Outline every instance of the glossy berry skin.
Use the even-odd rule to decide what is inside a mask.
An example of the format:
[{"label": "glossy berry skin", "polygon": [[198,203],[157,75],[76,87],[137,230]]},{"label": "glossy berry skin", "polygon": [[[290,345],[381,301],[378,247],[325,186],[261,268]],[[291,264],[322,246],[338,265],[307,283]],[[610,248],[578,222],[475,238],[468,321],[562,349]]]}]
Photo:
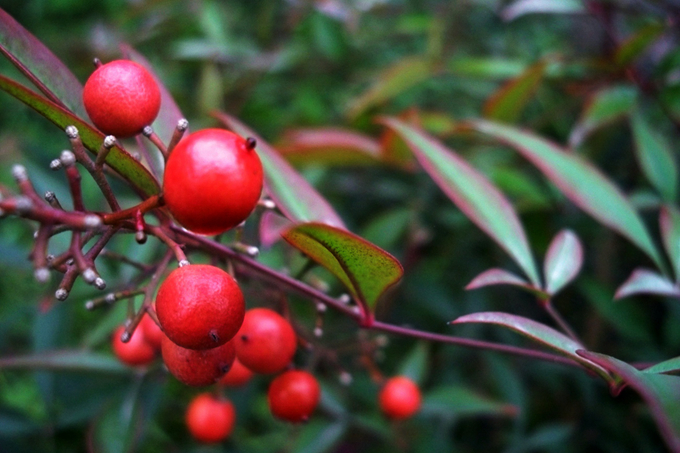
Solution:
[{"label": "glossy berry skin", "polygon": [[255,207],[260,197],[263,184],[263,169],[258,155],[245,139],[229,131],[218,129],[205,129],[192,134],[180,141],[171,154],[166,164],[163,183],[163,199],[174,218],[185,228],[199,234],[212,235],[221,233],[239,224],[248,217]]},{"label": "glossy berry skin", "polygon": [[137,328],[143,335],[146,342],[153,346],[156,350],[160,350],[162,339],[165,335],[159,326],[153,321],[149,315],[144,315],[141,320]]},{"label": "glossy berry skin", "polygon": [[114,331],[112,338],[112,346],[114,353],[121,362],[130,365],[145,365],[153,361],[156,355],[156,350],[153,345],[146,341],[144,333],[141,329],[137,328],[127,343],[121,342],[121,336],[125,330],[125,327],[121,326]]},{"label": "glossy berry skin", "polygon": [[297,422],[306,421],[315,409],[320,399],[320,387],[315,377],[306,371],[296,370],[291,370],[283,373],[274,379],[271,383],[268,392],[268,401],[271,413],[276,417],[284,421]]},{"label": "glossy berry skin", "polygon": [[188,349],[205,349],[217,347],[232,339],[244,321],[245,303],[242,292],[233,277],[218,267],[201,264],[194,264],[177,268],[170,273],[160,286],[156,298],[156,312],[164,333],[175,343]]},{"label": "glossy berry skin", "polygon": [[235,424],[236,416],[235,408],[231,402],[227,400],[221,400],[208,393],[203,393],[198,395],[190,402],[185,415],[185,421],[189,431],[194,438],[199,441],[205,443],[217,443],[227,438],[231,433]]},{"label": "glossy berry skin", "polygon": [[396,376],[387,380],[379,394],[379,406],[383,413],[388,417],[394,419],[403,419],[408,418],[415,414],[419,410],[421,403],[421,393],[417,385],[410,379],[404,376]]},{"label": "glossy berry skin", "polygon": [[203,386],[214,384],[229,370],[235,358],[235,351],[233,342],[228,342],[218,347],[205,350],[186,349],[173,343],[168,337],[164,337],[161,346],[162,358],[169,371],[180,381],[189,386]]},{"label": "glossy berry skin", "polygon": [[287,320],[274,311],[266,308],[253,308],[246,312],[242,326],[234,338],[237,356],[240,362],[254,372],[263,374],[276,373],[281,371],[289,364],[295,353],[297,345],[297,340],[295,332]]},{"label": "glossy berry skin", "polygon": [[160,111],[161,97],[160,90],[152,75],[142,66],[129,60],[116,60],[103,65],[96,69],[85,83],[83,93],[83,100],[85,108],[90,118],[96,127],[106,134],[113,135],[119,138],[127,137],[137,134],[146,126],[152,123]]},{"label": "glossy berry skin", "polygon": [[219,384],[226,386],[233,387],[237,387],[245,385],[252,377],[254,373],[246,367],[236,358],[233,363],[229,371],[220,379]]}]

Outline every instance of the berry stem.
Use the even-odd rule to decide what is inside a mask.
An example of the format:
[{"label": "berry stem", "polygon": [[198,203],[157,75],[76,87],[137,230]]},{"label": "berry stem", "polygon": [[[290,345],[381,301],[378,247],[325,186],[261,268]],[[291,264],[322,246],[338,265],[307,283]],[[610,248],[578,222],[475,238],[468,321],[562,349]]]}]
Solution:
[{"label": "berry stem", "polygon": [[167,245],[171,249],[175,256],[178,262],[188,262],[187,258],[184,252],[179,244],[168,236],[162,228],[155,226],[147,225],[145,231],[155,236]]},{"label": "berry stem", "polygon": [[173,132],[173,134],[167,147],[167,151],[165,156],[166,160],[168,159],[175,147],[179,142],[184,135],[188,128],[188,121],[182,117],[178,122]]},{"label": "berry stem", "polygon": [[153,130],[149,125],[143,128],[142,134],[149,139],[154,146],[159,150],[165,160],[167,161],[168,155],[167,148],[163,142]]},{"label": "berry stem", "polygon": [[107,214],[103,214],[101,215],[103,223],[107,225],[115,224],[124,220],[134,219],[140,211],[142,215],[151,210],[163,205],[162,198],[158,195],[153,195],[137,205],[130,208]]}]

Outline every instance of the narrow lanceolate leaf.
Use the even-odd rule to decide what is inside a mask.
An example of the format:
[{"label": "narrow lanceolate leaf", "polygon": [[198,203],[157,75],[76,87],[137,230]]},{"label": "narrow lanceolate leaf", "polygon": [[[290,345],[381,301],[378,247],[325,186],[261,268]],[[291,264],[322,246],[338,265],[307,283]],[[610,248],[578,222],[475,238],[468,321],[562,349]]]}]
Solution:
[{"label": "narrow lanceolate leaf", "polygon": [[485,271],[476,276],[465,288],[467,290],[471,290],[494,285],[509,285],[516,286],[536,294],[540,294],[546,296],[541,289],[533,285],[519,276],[506,270],[498,268],[493,268]]},{"label": "narrow lanceolate leaf", "polygon": [[663,205],[660,211],[660,217],[659,221],[662,239],[666,252],[672,264],[675,275],[676,281],[680,280],[680,213],[674,205]]},{"label": "narrow lanceolate leaf", "polygon": [[680,357],[675,357],[662,362],[656,364],[643,370],[641,370],[645,373],[658,374],[671,374],[680,372]]},{"label": "narrow lanceolate leaf", "polygon": [[465,215],[509,253],[526,274],[534,285],[540,286],[538,274],[523,228],[512,206],[502,193],[480,173],[459,156],[425,133],[395,118],[384,118],[382,122],[395,131],[406,141],[421,165],[437,184]]},{"label": "narrow lanceolate leaf", "polygon": [[539,137],[529,132],[483,120],[476,120],[469,123],[474,129],[491,136],[514,148],[538,168],[575,204],[600,222],[623,235],[647,254],[661,270],[665,267],[645,226],[631,204],[616,186],[596,168],[577,155],[569,153],[554,143]]},{"label": "narrow lanceolate leaf", "polygon": [[539,87],[545,73],[546,66],[546,62],[541,62],[530,67],[518,77],[511,80],[505,84],[488,99],[484,106],[484,116],[490,119],[505,122],[516,122],[519,118],[525,107],[534,95]]},{"label": "narrow lanceolate leaf", "polygon": [[0,370],[11,369],[25,369],[38,370],[40,369],[62,371],[78,371],[112,373],[129,373],[130,369],[122,364],[112,356],[103,354],[77,350],[60,350],[33,354],[29,355],[0,358]]},{"label": "narrow lanceolate leaf", "polygon": [[607,355],[586,351],[579,351],[579,354],[613,373],[624,383],[636,391],[646,403],[664,440],[671,451],[676,452],[680,451],[680,411],[677,406],[680,401],[680,377],[660,374],[643,373],[626,363]]},{"label": "narrow lanceolate leaf", "polygon": [[569,147],[577,147],[592,132],[621,118],[625,117],[635,106],[638,92],[636,88],[631,86],[613,86],[601,90],[595,93],[589,100],[577,124],[573,129],[569,138]]},{"label": "narrow lanceolate leaf", "polygon": [[452,324],[469,323],[486,323],[500,325],[508,328],[528,338],[552,349],[563,355],[567,356],[585,367],[594,371],[607,380],[610,378],[603,369],[584,359],[575,352],[584,348],[581,344],[558,331],[550,327],[533,320],[512,314],[500,312],[481,312],[462,316],[453,321]]},{"label": "narrow lanceolate leaf", "polygon": [[381,159],[381,148],[379,143],[372,138],[352,131],[338,128],[320,128],[316,129],[302,129],[287,131],[277,148],[286,159],[295,164],[301,164],[318,162],[340,164],[374,164]]},{"label": "narrow lanceolate leaf", "polygon": [[651,270],[643,269],[636,269],[631,275],[617,290],[615,294],[615,300],[637,294],[649,294],[663,296],[680,297],[680,289],[676,284],[665,277]]},{"label": "narrow lanceolate leaf", "polygon": [[516,416],[519,412],[517,406],[492,399],[486,396],[480,395],[471,389],[465,387],[464,386],[443,386],[437,387],[431,390],[424,395],[421,413],[428,415],[432,414],[463,417],[496,415],[509,416]]},{"label": "narrow lanceolate leaf", "polygon": [[[76,126],[85,147],[95,155],[98,151],[104,139],[104,135],[93,127],[64,108],[47,99],[12,80],[0,75],[0,88],[29,106],[63,130],[70,125]],[[111,149],[106,158],[106,163],[134,187],[141,195],[146,197],[160,192],[160,188],[156,179],[142,164],[122,148],[117,145]]]},{"label": "narrow lanceolate leaf", "polygon": [[308,222],[319,222],[341,228],[345,228],[344,224],[330,204],[272,147],[248,127],[233,117],[221,112],[213,112],[215,117],[236,133],[244,137],[252,137],[256,139],[257,145],[256,149],[264,167],[265,175],[265,190],[274,201],[283,214],[292,221],[297,223]]},{"label": "narrow lanceolate leaf", "polygon": [[640,112],[635,112],[631,117],[631,123],[635,145],[636,158],[645,176],[666,201],[672,202],[676,198],[678,174],[676,165],[669,145],[665,139],[657,133],[643,117]]},{"label": "narrow lanceolate leaf", "polygon": [[623,66],[630,64],[650,45],[665,31],[665,25],[660,23],[655,23],[643,27],[629,38],[624,41],[617,50],[614,59],[618,65]]},{"label": "narrow lanceolate leaf", "polygon": [[587,12],[581,0],[518,0],[503,9],[501,13],[502,18],[506,21],[511,21],[521,16],[529,14],[546,13],[558,14],[577,13]]},{"label": "narrow lanceolate leaf", "polygon": [[385,251],[357,236],[344,230],[319,223],[306,223],[290,229],[283,234],[285,240],[334,274],[347,288],[355,299],[359,301],[372,310],[375,306],[379,298],[388,288],[397,283],[403,274],[403,269],[398,260]]},{"label": "narrow lanceolate leaf", "polygon": [[35,37],[4,11],[0,8],[0,51],[51,101],[74,112],[78,116],[85,117],[85,112],[82,100],[82,85],[69,69],[46,47]]},{"label": "narrow lanceolate leaf", "polygon": [[546,282],[546,291],[552,296],[574,279],[580,270],[583,263],[583,249],[580,241],[574,232],[570,230],[562,230],[553,240],[550,245],[545,258],[544,267],[544,275]]}]

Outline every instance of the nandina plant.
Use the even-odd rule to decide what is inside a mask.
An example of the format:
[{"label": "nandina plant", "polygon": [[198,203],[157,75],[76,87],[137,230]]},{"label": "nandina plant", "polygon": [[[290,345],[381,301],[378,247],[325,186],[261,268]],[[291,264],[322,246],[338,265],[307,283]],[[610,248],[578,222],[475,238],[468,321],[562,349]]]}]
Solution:
[{"label": "nandina plant", "polygon": [[[607,41],[599,55],[552,54],[516,46],[523,57],[474,58],[447,46],[446,17],[474,18],[445,4],[412,12],[398,24],[391,19],[356,21],[356,14],[381,14],[336,6],[305,12],[287,4],[288,24],[303,22],[288,52],[250,54],[256,46],[226,51],[231,38],[212,25],[224,7],[207,1],[202,22],[215,42],[176,41],[178,55],[200,60],[203,113],[216,97],[209,89],[228,79],[247,92],[230,98],[232,110],[275,139],[274,146],[234,116],[215,109],[209,129],[204,114],[183,115],[193,109],[180,89],[163,82],[175,73],[166,67],[159,75],[143,56],[130,47],[78,78],[49,49],[8,14],[0,9],[0,51],[15,68],[0,67],[4,113],[24,104],[57,126],[46,140],[17,152],[10,139],[1,141],[12,161],[0,191],[5,243],[30,242],[27,261],[42,292],[2,311],[0,335],[0,440],[10,449],[35,451],[37,437],[48,449],[68,449],[68,441],[98,449],[162,451],[193,442],[231,442],[247,451],[289,450],[471,450],[659,451],[680,451],[678,335],[677,329],[680,265],[677,159],[673,151],[679,119],[675,97],[674,7],[660,5],[648,23],[616,28],[636,7],[598,1],[569,5],[515,1],[501,11],[506,22],[533,13],[579,13],[600,24]],[[336,44],[363,23],[382,24],[393,39],[378,59],[374,38]],[[327,72],[340,84],[373,72],[376,82],[358,96],[355,85],[331,99],[318,87]],[[208,387],[210,403],[221,407],[223,424],[205,427],[211,411],[195,409],[192,386]],[[311,41],[321,53],[308,73],[284,74]],[[23,275],[1,283],[8,300],[25,291]],[[479,53],[478,38],[500,27],[496,18],[470,32]],[[237,391],[229,384],[236,359],[247,369]],[[17,275],[22,266],[8,247],[9,275]],[[242,78],[222,77],[227,63],[245,71]],[[425,31],[428,37],[400,46],[403,35]],[[342,120],[330,107],[353,97]],[[351,61],[387,65],[352,72]],[[312,105],[307,115],[289,115],[300,105]],[[255,7],[259,20],[278,16]],[[267,40],[266,26],[259,29],[258,44]],[[422,54],[402,54],[425,44]],[[329,126],[300,129],[296,126],[323,123]],[[489,43],[514,42],[494,35]],[[155,359],[160,337],[163,362]],[[645,306],[634,298],[653,295]],[[289,129],[277,137],[278,122]],[[463,106],[467,96],[479,102]]]}]

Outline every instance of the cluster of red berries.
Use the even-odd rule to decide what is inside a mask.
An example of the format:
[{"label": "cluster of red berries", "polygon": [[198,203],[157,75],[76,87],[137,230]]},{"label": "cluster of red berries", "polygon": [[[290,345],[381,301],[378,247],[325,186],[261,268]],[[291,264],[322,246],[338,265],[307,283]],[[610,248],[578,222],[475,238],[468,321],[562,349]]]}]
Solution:
[{"label": "cluster of red berries", "polygon": [[[266,308],[254,308],[246,311],[244,297],[235,279],[222,269],[211,265],[181,263],[159,286],[155,302],[155,312],[162,329],[146,314],[127,343],[122,341],[123,327],[115,331],[112,348],[121,361],[131,365],[147,364],[154,359],[159,349],[169,372],[186,385],[203,386],[217,383],[228,386],[243,385],[254,374],[279,374],[270,382],[268,401],[272,414],[283,421],[298,422],[307,420],[320,400],[320,387],[316,378],[306,371],[287,369],[297,349],[297,337],[290,323],[278,313]],[[178,223],[194,233],[208,235],[220,234],[242,223],[254,209],[261,195],[263,184],[263,170],[252,139],[245,139],[226,130],[206,129],[189,135],[178,142],[166,157],[162,201]],[[153,76],[141,66],[128,60],[118,60],[98,67],[84,87],[84,104],[93,123],[104,133],[125,137],[139,133],[154,120],[160,110],[161,94]],[[230,402],[203,392],[191,402],[186,413],[186,425],[197,440],[216,443],[229,435],[235,422],[235,410]],[[391,418],[408,418],[419,409],[420,399],[419,389],[407,378],[393,378],[382,389],[379,400],[381,409]]]}]

